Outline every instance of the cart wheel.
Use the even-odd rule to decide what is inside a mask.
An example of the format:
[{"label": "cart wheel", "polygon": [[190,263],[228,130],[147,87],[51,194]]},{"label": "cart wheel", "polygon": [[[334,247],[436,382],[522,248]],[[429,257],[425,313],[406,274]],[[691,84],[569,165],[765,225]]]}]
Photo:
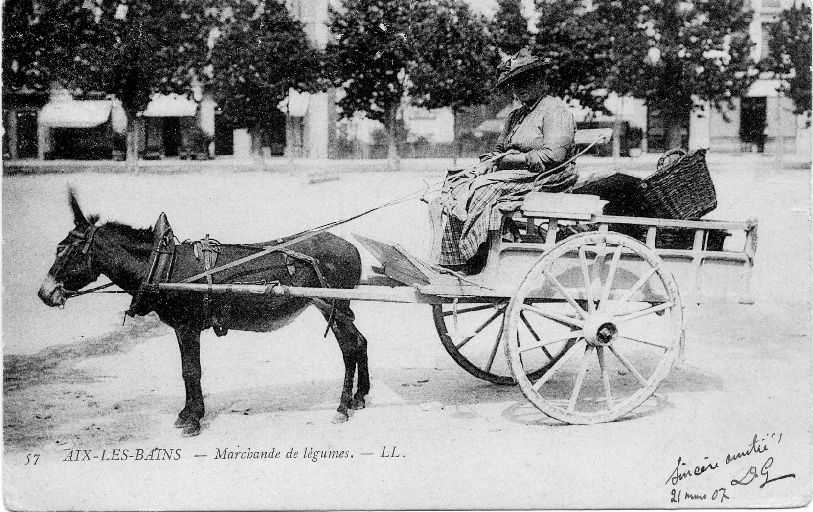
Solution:
[{"label": "cart wheel", "polygon": [[[507,359],[524,395],[539,409],[549,416],[567,423],[588,424],[613,421],[632,411],[650,397],[669,372],[680,350],[682,327],[682,307],[676,283],[655,252],[633,239],[616,233],[599,233],[592,232],[574,236],[558,244],[542,256],[526,276],[507,309],[503,334]],[[526,374],[526,358],[537,352],[550,351],[558,348],[560,355],[552,366],[538,378]],[[529,316],[558,326],[545,330],[541,339],[528,340],[522,325]],[[547,297],[551,302],[529,304],[529,297]]]},{"label": "cart wheel", "polygon": [[[508,299],[501,299],[488,303],[447,303],[433,306],[433,316],[438,334],[445,349],[459,366],[475,377],[500,385],[512,385],[516,383],[507,362],[501,334],[505,311],[508,305]],[[553,363],[555,355],[544,356],[533,362],[526,360],[526,371],[530,371],[529,379],[538,379]]]}]

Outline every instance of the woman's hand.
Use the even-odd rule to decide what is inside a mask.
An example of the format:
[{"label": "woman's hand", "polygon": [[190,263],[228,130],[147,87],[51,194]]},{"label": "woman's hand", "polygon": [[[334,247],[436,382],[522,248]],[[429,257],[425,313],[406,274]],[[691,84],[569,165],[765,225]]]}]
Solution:
[{"label": "woman's hand", "polygon": [[535,150],[524,153],[525,162],[529,171],[536,173],[540,173],[544,171],[545,167],[543,161],[539,152]]}]

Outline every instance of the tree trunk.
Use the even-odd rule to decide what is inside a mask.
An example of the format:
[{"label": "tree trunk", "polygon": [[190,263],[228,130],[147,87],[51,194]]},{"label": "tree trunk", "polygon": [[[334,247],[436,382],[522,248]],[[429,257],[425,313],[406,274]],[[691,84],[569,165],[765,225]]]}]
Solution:
[{"label": "tree trunk", "polygon": [[612,150],[612,157],[616,159],[621,157],[621,132],[623,120],[623,96],[620,99],[620,106],[614,116]]},{"label": "tree trunk", "polygon": [[388,115],[387,131],[388,129],[388,169],[394,171],[400,170],[400,160],[397,147],[397,133],[396,120],[398,105],[395,105],[390,108]]},{"label": "tree trunk", "polygon": [[139,150],[139,131],[140,119],[132,112],[126,111],[127,120],[126,137],[126,167],[129,172],[138,172]]},{"label": "tree trunk", "polygon": [[621,157],[621,144],[620,139],[622,123],[620,117],[617,113],[614,117],[613,129],[612,146],[612,157],[616,159]]},{"label": "tree trunk", "polygon": [[458,123],[458,110],[455,108],[452,109],[453,119],[453,165],[456,167],[460,152],[460,148],[458,132],[459,128]]},{"label": "tree trunk", "polygon": [[263,131],[260,125],[256,125],[250,130],[251,142],[251,156],[256,160],[262,160],[263,135]]},{"label": "tree trunk", "polygon": [[673,118],[667,118],[664,120],[666,127],[666,149],[683,148],[682,133],[682,123],[680,120]]}]

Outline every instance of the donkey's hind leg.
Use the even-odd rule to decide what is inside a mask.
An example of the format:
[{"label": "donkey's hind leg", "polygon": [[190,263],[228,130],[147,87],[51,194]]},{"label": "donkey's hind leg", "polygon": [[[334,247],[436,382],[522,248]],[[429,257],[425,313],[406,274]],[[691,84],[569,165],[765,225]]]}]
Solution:
[{"label": "donkey's hind leg", "polygon": [[355,332],[357,343],[356,352],[357,350],[357,357],[356,359],[358,374],[357,390],[351,402],[351,409],[362,409],[366,406],[365,399],[370,390],[370,385],[368,364],[367,343],[366,339],[353,324],[352,327]]}]

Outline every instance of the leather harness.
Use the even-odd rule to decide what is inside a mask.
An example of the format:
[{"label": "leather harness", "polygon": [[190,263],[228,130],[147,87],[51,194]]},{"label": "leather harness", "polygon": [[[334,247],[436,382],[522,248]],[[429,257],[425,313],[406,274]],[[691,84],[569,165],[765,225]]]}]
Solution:
[{"label": "leather harness", "polygon": [[[169,280],[175,259],[175,238],[165,214],[162,213],[155,225],[153,246],[149,261],[149,270],[126,313],[130,317],[148,314],[151,308],[144,304],[145,293],[156,292],[158,284]],[[218,267],[217,262],[221,249],[221,244],[207,234],[205,238],[191,243],[196,259],[201,262],[202,273],[210,287],[204,294],[201,318],[201,327],[205,330],[210,324],[217,336],[224,336],[228,331],[231,302],[226,300],[216,315],[212,310],[211,286],[213,282],[212,275],[218,271],[233,266],[234,262]],[[286,248],[287,244],[283,244],[282,248],[266,247],[258,254],[262,255],[274,252],[282,253],[287,270],[292,280],[297,272],[294,262],[298,260],[310,265],[323,288],[331,288],[329,283],[322,272],[320,264],[317,259],[303,253]],[[329,303],[321,299],[311,298],[312,302],[321,310],[329,313],[326,336],[336,318],[352,320],[342,313],[336,311],[335,299]],[[86,240],[83,252],[88,250],[96,227],[92,227],[80,238]]]}]

